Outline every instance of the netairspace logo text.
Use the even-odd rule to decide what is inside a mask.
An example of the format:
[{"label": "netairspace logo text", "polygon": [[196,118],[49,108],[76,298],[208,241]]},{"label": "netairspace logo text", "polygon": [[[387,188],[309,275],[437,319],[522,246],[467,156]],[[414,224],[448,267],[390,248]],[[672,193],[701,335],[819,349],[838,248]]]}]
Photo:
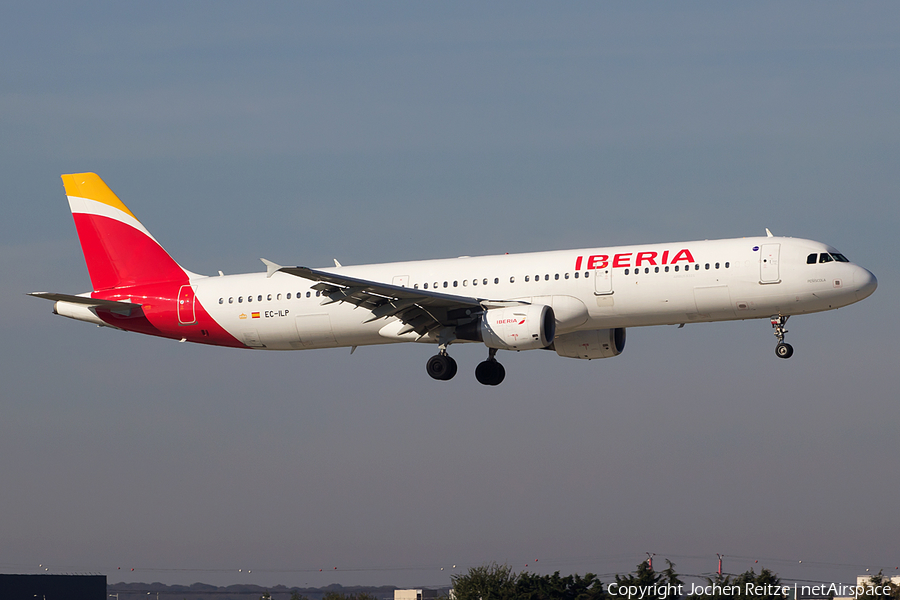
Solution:
[{"label": "netairspace logo text", "polygon": [[607,592],[612,596],[633,600],[678,598],[686,594],[693,596],[703,595],[746,596],[789,596],[793,590],[793,597],[797,598],[798,594],[808,596],[840,596],[858,599],[862,597],[890,595],[891,589],[890,585],[876,586],[856,586],[840,584],[800,585],[779,585],[746,583],[744,586],[714,583],[705,585],[690,584],[690,586],[669,584],[663,585],[629,585],[612,583],[607,586]]}]

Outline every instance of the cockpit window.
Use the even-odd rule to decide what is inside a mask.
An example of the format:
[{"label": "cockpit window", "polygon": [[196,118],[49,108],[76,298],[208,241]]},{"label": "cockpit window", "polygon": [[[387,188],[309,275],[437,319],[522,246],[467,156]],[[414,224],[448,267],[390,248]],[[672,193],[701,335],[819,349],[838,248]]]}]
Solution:
[{"label": "cockpit window", "polygon": [[826,263],[835,261],[849,263],[850,261],[843,255],[839,253],[815,253],[807,255],[807,264]]}]

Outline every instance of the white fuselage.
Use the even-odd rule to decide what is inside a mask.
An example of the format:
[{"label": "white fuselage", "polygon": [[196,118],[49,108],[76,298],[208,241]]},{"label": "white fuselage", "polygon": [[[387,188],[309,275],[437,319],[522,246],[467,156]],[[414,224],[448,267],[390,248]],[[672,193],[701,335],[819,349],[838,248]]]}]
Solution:
[{"label": "white fuselage", "polygon": [[[836,250],[816,241],[779,237],[750,238],[643,245],[337,267],[321,270],[392,285],[500,302],[517,300],[553,306],[558,335],[585,330],[760,318],[818,312],[849,305],[871,294],[877,284],[871,272],[850,262],[808,262],[809,255],[836,254]],[[330,301],[316,292],[314,282],[278,271],[268,278],[266,273],[191,278],[197,299],[226,331],[248,346],[276,350],[368,345],[405,341],[435,342],[436,338],[409,333],[399,334],[402,325],[395,317],[366,322],[372,314],[351,304]]]}]

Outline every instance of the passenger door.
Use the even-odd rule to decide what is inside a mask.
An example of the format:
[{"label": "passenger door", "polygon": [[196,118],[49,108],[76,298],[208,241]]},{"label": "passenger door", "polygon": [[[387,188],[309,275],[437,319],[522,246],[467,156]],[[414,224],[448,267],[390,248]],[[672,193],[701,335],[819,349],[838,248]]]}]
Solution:
[{"label": "passenger door", "polygon": [[780,283],[779,263],[780,244],[774,244],[762,244],[760,251],[760,283],[767,284]]},{"label": "passenger door", "polygon": [[606,268],[604,269],[597,269],[595,272],[595,295],[609,295],[613,294],[613,290],[611,278],[612,276],[612,272],[611,268]]},{"label": "passenger door", "polygon": [[180,325],[189,325],[196,323],[195,306],[195,294],[192,285],[184,285],[180,287],[177,302],[177,312]]}]

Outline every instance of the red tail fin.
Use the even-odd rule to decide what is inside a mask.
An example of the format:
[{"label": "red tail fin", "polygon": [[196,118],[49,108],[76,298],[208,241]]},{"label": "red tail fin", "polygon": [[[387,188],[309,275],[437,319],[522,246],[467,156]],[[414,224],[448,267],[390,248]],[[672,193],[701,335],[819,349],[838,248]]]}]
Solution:
[{"label": "red tail fin", "polygon": [[169,281],[188,281],[189,274],[177,264],[110,189],[99,176],[93,173],[62,174],[64,184],[93,287],[96,291],[142,284]]}]

